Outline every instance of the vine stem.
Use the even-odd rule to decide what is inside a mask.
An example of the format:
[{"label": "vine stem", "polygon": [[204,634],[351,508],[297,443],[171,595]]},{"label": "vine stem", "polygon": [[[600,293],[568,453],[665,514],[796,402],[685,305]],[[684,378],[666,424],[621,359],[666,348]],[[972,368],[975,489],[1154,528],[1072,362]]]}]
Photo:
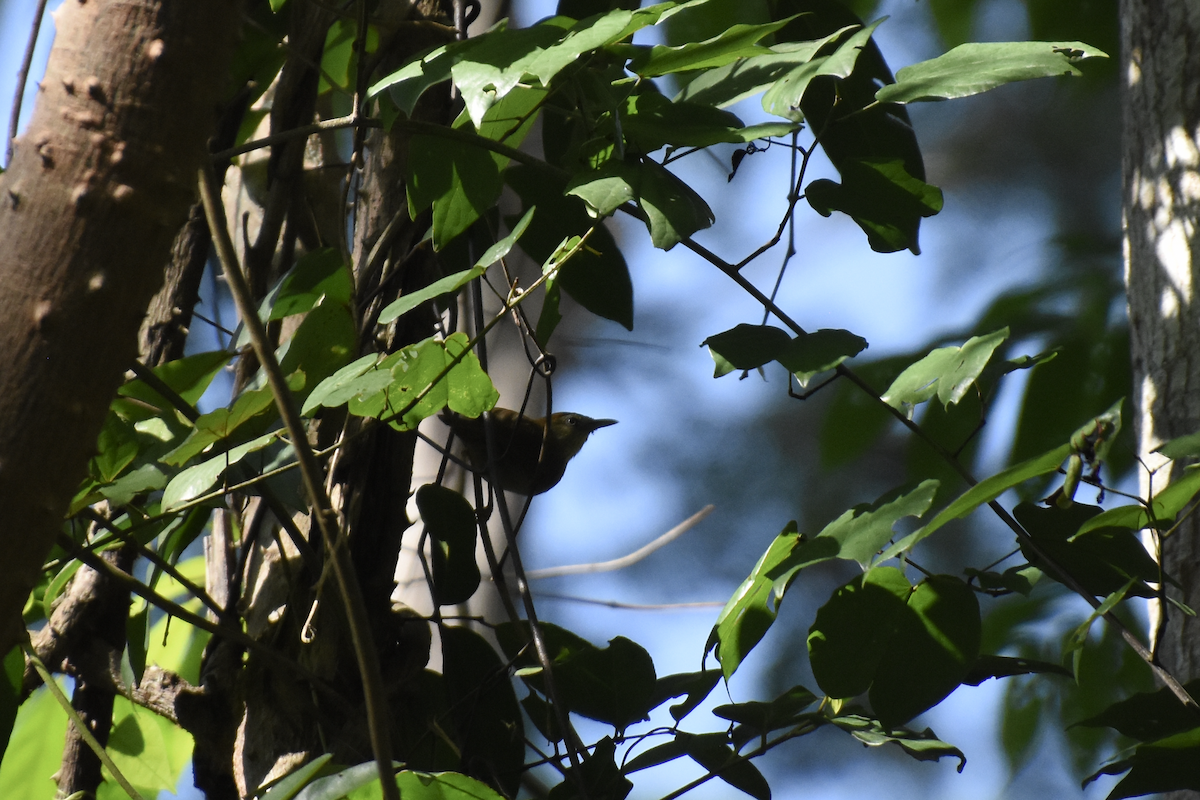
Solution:
[{"label": "vine stem", "polygon": [[368,729],[384,800],[401,800],[394,776],[390,730],[385,715],[387,707],[378,655],[371,636],[361,590],[343,538],[335,528],[332,506],[324,487],[320,466],[307,438],[307,433],[259,316],[235,253],[211,163],[207,163],[200,169],[198,178],[201,197],[219,260],[257,357],[263,369],[297,457],[312,512],[329,554],[329,561],[344,608],[362,682]]}]

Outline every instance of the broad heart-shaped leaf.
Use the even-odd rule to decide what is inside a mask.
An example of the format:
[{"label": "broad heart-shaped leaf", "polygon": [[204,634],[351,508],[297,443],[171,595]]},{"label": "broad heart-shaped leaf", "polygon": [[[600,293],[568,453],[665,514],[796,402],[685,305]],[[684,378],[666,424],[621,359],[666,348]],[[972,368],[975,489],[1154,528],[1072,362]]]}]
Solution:
[{"label": "broad heart-shaped leaf", "polygon": [[437,137],[415,135],[410,139],[409,170],[406,180],[410,213],[413,217],[433,205],[433,241],[435,249],[439,250],[473,224],[499,198],[503,185],[496,162],[489,151],[463,142]]},{"label": "broad heart-shaped leaf", "polygon": [[772,46],[770,53],[737,60],[724,66],[706,70],[691,80],[675,98],[719,107],[725,107],[764,91],[778,79],[799,66],[812,60],[821,49],[858,25],[844,27],[815,41],[789,42]]},{"label": "broad heart-shaped leaf", "polygon": [[454,605],[466,602],[473,596],[480,583],[480,573],[475,557],[478,530],[474,511],[461,494],[435,484],[425,484],[416,491],[416,502],[422,519],[432,539],[431,560],[434,600],[440,605]]},{"label": "broad heart-shaped leaf", "polygon": [[449,703],[458,733],[458,744],[464,753],[469,753],[474,768],[484,770],[497,781],[510,797],[516,797],[523,771],[524,731],[513,681],[499,678],[506,675],[506,667],[493,646],[476,631],[460,626],[443,626],[439,632],[442,647],[444,676]]},{"label": "broad heart-shaped leaf", "polygon": [[500,397],[473,352],[466,352],[468,338],[460,332],[440,341],[432,337],[412,346],[401,349],[374,365],[364,358],[347,368],[347,372],[333,375],[337,385],[319,387],[323,406],[348,403],[348,412],[360,416],[382,418],[398,430],[412,430],[422,420],[448,406],[458,413],[475,416],[493,407]]},{"label": "broad heart-shaped leaf", "polygon": [[[1085,535],[1072,538],[1083,524],[1101,513],[1101,508],[1076,503],[1065,509],[1055,505],[1043,507],[1023,502],[1013,510],[1013,515],[1029,534],[1034,543],[1045,556],[1064,569],[1088,591],[1097,596],[1107,596],[1120,589],[1130,580],[1135,580],[1128,593],[1139,597],[1153,597],[1156,593],[1145,583],[1159,581],[1158,566],[1134,533],[1124,528],[1104,528],[1092,530]],[[1022,551],[1030,563],[1041,568],[1052,578],[1056,574],[1042,563],[1039,555],[1022,543]]]},{"label": "broad heart-shaped leaf", "polygon": [[873,251],[886,253],[908,249],[918,254],[917,229],[921,218],[933,216],[942,209],[943,201],[941,190],[909,174],[901,160],[879,161],[850,160],[841,165],[842,182],[838,184],[828,179],[815,180],[806,187],[805,195],[811,207],[826,218],[835,210],[849,215],[863,230]]},{"label": "broad heart-shaped leaf", "polygon": [[746,656],[767,632],[776,617],[779,603],[787,586],[779,588],[770,574],[793,550],[802,541],[794,520],[779,534],[721,611],[705,645],[705,654],[716,647],[715,655],[722,668],[724,677],[728,681]]},{"label": "broad heart-shaped leaf", "polygon": [[[602,226],[594,229],[585,247],[562,266],[556,282],[587,310],[594,314],[614,321],[631,330],[634,314],[632,281],[624,258],[608,230]],[[538,207],[538,212],[519,242],[520,247],[537,262],[544,263],[565,239],[584,233],[596,223],[588,214],[585,203],[576,197],[564,196],[564,186],[527,167],[515,166],[505,171],[505,179],[520,197],[524,208]]]},{"label": "broad heart-shaped leaf", "polygon": [[831,698],[850,698],[866,692],[876,677],[882,658],[913,588],[898,568],[875,568],[866,575],[860,575],[838,589],[818,611],[807,640],[810,662],[815,679],[822,690]]},{"label": "broad heart-shaped leaf", "polygon": [[900,69],[896,76],[897,82],[879,89],[875,97],[881,102],[909,103],[919,101],[942,100],[964,97],[987,91],[1008,83],[1031,79],[1064,75],[1078,76],[1082,73],[1075,64],[1089,58],[1108,58],[1107,54],[1089,45],[1079,42],[1025,42],[965,43],[938,57]]},{"label": "broad heart-shaped leaf", "polygon": [[[1164,687],[1156,691],[1140,693],[1113,704],[1099,714],[1076,723],[1072,726],[1099,727],[1110,727],[1131,738],[1146,742],[1166,738],[1189,730],[1196,726],[1196,715],[1184,706],[1168,687]],[[1200,694],[1200,680],[1194,680],[1184,684],[1184,688],[1193,698]]]},{"label": "broad heart-shaped leaf", "polygon": [[714,378],[720,377],[735,370],[754,369],[779,358],[792,341],[785,331],[769,325],[758,325],[740,324],[731,329],[709,337],[700,344],[708,347],[715,364]]},{"label": "broad heart-shaped leaf", "polygon": [[[646,718],[653,707],[656,677],[652,659],[644,649],[627,638],[619,636],[609,641],[608,647],[601,649],[565,629],[543,622],[540,626],[549,652],[557,697],[570,712],[613,725],[620,732],[629,725]],[[531,647],[525,647],[531,640],[526,622],[519,629],[507,622],[497,628],[496,635],[505,654],[521,668],[521,676],[529,685],[544,692],[541,668]]]},{"label": "broad heart-shaped leaf", "polygon": [[855,356],[868,347],[867,341],[861,337],[843,329],[821,329],[814,332],[796,336],[777,360],[794,375],[802,387],[806,387],[814,376],[835,368],[844,361]]},{"label": "broad heart-shaped leaf", "polygon": [[1004,470],[978,483],[938,513],[930,523],[899,541],[883,552],[874,562],[878,564],[911,549],[916,544],[942,527],[949,522],[966,516],[980,506],[993,500],[1009,489],[1027,480],[1055,471],[1070,453],[1070,444],[1065,444],[1060,447]]},{"label": "broad heart-shaped leaf", "polygon": [[654,46],[642,50],[629,62],[628,69],[644,78],[655,77],[671,73],[720,67],[747,57],[769,54],[770,50],[757,42],[786,25],[794,16],[761,25],[736,24],[721,34],[701,42],[691,42],[678,46]]},{"label": "broad heart-shaped leaf", "polygon": [[1156,793],[1183,790],[1200,790],[1200,726],[1167,738],[1138,746],[1132,756],[1107,765],[1083,781],[1084,786],[1102,775],[1129,772],[1107,796],[1106,800],[1119,800]]},{"label": "broad heart-shaped leaf", "polygon": [[885,729],[879,721],[858,715],[841,715],[830,720],[831,724],[849,733],[860,742],[868,746],[878,746],[890,743],[896,744],[914,759],[921,761],[936,761],[948,755],[959,759],[958,772],[962,772],[966,763],[965,755],[958,748],[939,740],[932,730],[928,728],[919,733],[905,728]]},{"label": "broad heart-shaped leaf", "polygon": [[860,504],[845,512],[821,531],[816,537],[801,543],[776,567],[769,573],[779,587],[786,587],[796,572],[811,565],[835,558],[856,560],[865,568],[877,552],[894,534],[894,525],[900,518],[923,515],[933,500],[939,485],[938,481],[929,479],[905,494],[902,488],[889,492],[872,504]]},{"label": "broad heart-shaped leaf", "polygon": [[895,617],[896,626],[879,663],[879,667],[868,694],[871,704],[882,725],[887,729],[906,722],[941,701],[961,683],[978,657],[981,638],[981,624],[978,601],[972,588],[956,577],[942,575],[929,577],[916,586],[908,598],[906,609]]},{"label": "broad heart-shaped leaf", "polygon": [[987,365],[996,349],[1007,339],[1009,332],[1006,327],[984,336],[973,337],[960,347],[948,347],[935,349],[928,355],[908,367],[896,378],[883,395],[883,401],[900,410],[908,410],[910,417],[913,407],[936,396],[945,406],[959,402]]}]

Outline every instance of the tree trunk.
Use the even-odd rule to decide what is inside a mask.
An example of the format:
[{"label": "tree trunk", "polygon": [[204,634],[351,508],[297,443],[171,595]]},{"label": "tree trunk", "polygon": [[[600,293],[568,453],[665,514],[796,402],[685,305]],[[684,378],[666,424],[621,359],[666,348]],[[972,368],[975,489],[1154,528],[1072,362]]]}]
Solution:
[{"label": "tree trunk", "polygon": [[[1142,492],[1158,494],[1179,471],[1156,470],[1167,460],[1151,450],[1165,441],[1200,430],[1200,313],[1195,292],[1200,272],[1200,150],[1200,70],[1200,6],[1188,0],[1123,0],[1121,5],[1124,90],[1123,192],[1126,268],[1140,456],[1151,471],[1142,473]],[[1171,608],[1156,610],[1168,617],[1156,641],[1163,665],[1182,681],[1200,677],[1200,622]],[[1163,567],[1184,586],[1177,596],[1191,608],[1200,608],[1200,520],[1193,514],[1162,546]]]},{"label": "tree trunk", "polygon": [[109,0],[105,2],[66,2],[56,14],[57,36],[28,132],[17,144],[10,168],[0,179],[0,348],[7,363],[0,379],[0,504],[6,511],[0,539],[6,567],[0,586],[0,652],[9,650],[21,634],[20,612],[82,477],[113,394],[137,352],[137,334],[147,303],[160,283],[171,245],[193,201],[196,170],[202,162],[239,24],[239,6],[234,0]]}]

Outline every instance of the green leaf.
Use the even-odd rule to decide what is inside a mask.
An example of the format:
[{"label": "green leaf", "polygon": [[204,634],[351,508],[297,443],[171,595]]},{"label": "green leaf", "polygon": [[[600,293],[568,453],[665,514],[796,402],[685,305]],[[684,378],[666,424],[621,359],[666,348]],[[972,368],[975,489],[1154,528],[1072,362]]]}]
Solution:
[{"label": "green leaf", "polygon": [[933,501],[939,485],[937,480],[926,480],[910,492],[902,494],[902,489],[889,492],[872,504],[860,504],[845,512],[827,526],[815,537],[799,544],[770,574],[779,586],[785,586],[800,569],[835,558],[855,560],[866,568],[879,549],[893,537],[895,523],[906,516],[922,516]]},{"label": "green leaf", "polygon": [[[48,689],[43,686],[38,688],[20,705],[4,757],[0,765],[0,796],[7,798],[33,798],[37,800],[51,800],[56,797],[56,785],[52,777],[60,768],[68,719],[66,714]],[[59,678],[60,687],[64,679]]]},{"label": "green leaf", "polygon": [[681,240],[713,224],[715,216],[703,198],[666,168],[651,160],[644,160],[639,163],[640,182],[636,188],[638,196],[638,204],[645,216],[652,243],[657,249],[669,250]]},{"label": "green leaf", "polygon": [[1082,73],[1075,64],[1090,58],[1108,58],[1107,54],[1082,42],[994,42],[963,44],[938,57],[903,68],[897,73],[897,83],[880,88],[875,97],[881,102],[905,103],[965,97],[987,91],[1008,83],[1037,78],[1065,75],[1078,76]]},{"label": "green leaf", "polygon": [[426,302],[445,295],[456,292],[463,286],[482,275],[485,269],[476,267],[475,268],[454,273],[440,279],[418,291],[402,296],[385,307],[381,312],[378,320],[378,324],[387,324],[409,312]]},{"label": "green leaf", "polygon": [[721,67],[744,58],[770,54],[771,49],[758,44],[759,40],[775,32],[790,22],[797,14],[780,20],[758,25],[736,24],[721,34],[701,42],[691,42],[677,46],[653,46],[642,50],[628,63],[628,69],[643,78],[654,77],[677,72]]},{"label": "green leaf", "polygon": [[865,46],[876,28],[883,21],[882,19],[858,30],[841,43],[833,54],[827,57],[815,58],[796,67],[774,83],[763,96],[762,107],[769,113],[796,121],[802,120],[801,101],[813,79],[822,76],[845,78],[854,70],[859,54]]},{"label": "green leaf", "polygon": [[868,347],[867,340],[848,331],[839,329],[822,329],[795,337],[777,359],[795,376],[802,387],[806,387],[811,379],[817,375],[835,368],[844,361],[855,356]]},{"label": "green leaf", "polygon": [[[541,626],[553,669],[557,697],[569,711],[609,724],[622,731],[630,724],[646,719],[654,701],[656,678],[652,659],[643,648],[625,637],[614,637],[603,650],[561,627],[543,622]],[[544,694],[540,664],[526,644],[530,641],[527,623],[518,629],[507,623],[497,628],[497,637],[506,655],[517,664],[521,678]]]},{"label": "green leaf", "polygon": [[256,423],[262,424],[267,412],[274,407],[274,397],[269,388],[242,391],[230,408],[217,408],[197,419],[191,432],[181,445],[160,458],[160,462],[173,466],[180,466],[199,454],[209,450],[212,444],[231,437],[244,427],[251,431]]},{"label": "green leaf", "polygon": [[1162,453],[1165,457],[1175,460],[1186,458],[1195,458],[1200,457],[1200,432],[1190,434],[1175,438],[1154,448],[1152,452]]},{"label": "green leaf", "polygon": [[505,178],[520,197],[524,208],[539,207],[539,213],[520,242],[521,248],[538,263],[545,263],[563,241],[571,236],[577,236],[594,227],[586,245],[561,267],[555,282],[592,314],[617,322],[630,331],[633,326],[633,288],[625,258],[606,227],[596,225],[580,198],[563,195],[563,186],[547,180],[534,170],[524,167],[512,167],[505,172]]},{"label": "green leaf", "polygon": [[714,670],[703,670],[699,672],[673,674],[661,677],[657,680],[652,707],[656,708],[668,699],[687,694],[686,701],[671,706],[668,711],[677,722],[681,720],[699,705],[706,698],[721,679],[721,672]]},{"label": "green leaf", "polygon": [[978,601],[973,590],[957,577],[943,575],[930,577],[918,584],[908,597],[906,610],[896,616],[897,626],[880,659],[878,671],[869,691],[869,699],[882,725],[887,729],[906,722],[941,701],[961,683],[978,657],[981,638],[981,625]]},{"label": "green leaf", "polygon": [[1153,528],[1163,532],[1172,525],[1176,517],[1200,490],[1200,468],[1194,465],[1186,470],[1182,476],[1156,495],[1150,504],[1151,509],[1149,513],[1144,505],[1121,506],[1107,510],[1089,520],[1081,526],[1075,536],[1082,536],[1093,530],[1108,527],[1120,527],[1135,530]]},{"label": "green leaf", "polygon": [[674,739],[637,755],[626,763],[625,770],[627,774],[671,761],[685,755],[732,786],[760,800],[767,800],[771,797],[770,788],[763,777],[750,761],[741,757],[729,746],[727,737],[724,733],[692,734],[675,730]]},{"label": "green leaf", "polygon": [[987,365],[995,351],[1008,337],[1009,330],[1004,328],[984,336],[973,337],[960,347],[939,348],[907,368],[895,379],[881,399],[898,410],[908,410],[910,417],[914,407],[936,395],[945,407],[959,402]]},{"label": "green leaf", "polygon": [[740,324],[731,329],[709,337],[700,344],[709,347],[710,353],[716,365],[714,379],[736,370],[754,369],[781,357],[792,341],[785,331],[769,325],[758,325]]},{"label": "green leaf", "polygon": [[416,502],[422,519],[432,539],[431,547],[432,591],[436,603],[443,606],[464,603],[472,597],[478,588],[481,577],[475,557],[478,530],[474,510],[460,493],[436,484],[424,484],[416,491]]},{"label": "green leaf", "polygon": [[935,215],[942,209],[943,201],[941,190],[909,174],[901,160],[877,161],[850,160],[841,165],[842,184],[826,179],[815,180],[806,187],[805,196],[812,208],[826,218],[834,211],[839,211],[851,217],[867,235],[869,244],[874,251],[886,253],[907,249],[918,255],[917,232],[920,219]]},{"label": "green leaf", "polygon": [[1155,742],[1140,745],[1131,757],[1109,764],[1083,781],[1084,787],[1103,774],[1119,774],[1128,770],[1127,774],[1108,795],[1106,800],[1121,800],[1125,798],[1170,791],[1200,789],[1200,726]]},{"label": "green leaf", "polygon": [[163,511],[173,510],[195,498],[207,493],[213,487],[228,468],[242,460],[245,456],[258,451],[274,443],[277,439],[277,434],[271,433],[256,438],[182,471],[172,478],[165,488],[162,501]]},{"label": "green leaf", "polygon": [[478,633],[466,627],[444,625],[439,632],[446,689],[452,716],[458,731],[458,744],[463,752],[471,753],[473,769],[484,772],[502,788],[508,797],[516,797],[523,773],[525,748],[523,724],[513,682],[501,677],[506,675],[506,667],[493,646]]},{"label": "green leaf", "polygon": [[97,451],[90,461],[90,474],[100,483],[109,483],[116,479],[126,467],[130,465],[137,456],[140,448],[137,434],[132,424],[128,423],[110,409],[97,440]]},{"label": "green leaf", "polygon": [[1056,471],[1070,452],[1070,445],[1065,445],[1006,469],[980,482],[963,494],[944,509],[927,525],[904,538],[887,549],[874,563],[880,563],[911,549],[917,543],[953,520],[965,517],[980,506],[993,500],[1009,489],[1029,479]]},{"label": "green leaf", "polygon": [[766,633],[775,619],[785,586],[780,589],[770,574],[793,550],[802,541],[794,520],[776,538],[721,611],[705,645],[706,654],[715,647],[715,655],[722,668],[724,676],[727,682],[743,660]]},{"label": "green leaf", "polygon": [[283,374],[290,376],[298,372],[303,373],[303,384],[295,378],[288,381],[289,386],[297,395],[301,404],[307,392],[348,363],[357,348],[357,332],[352,313],[347,306],[327,300],[308,312],[289,340],[278,350],[277,356]]},{"label": "green leaf", "polygon": [[142,603],[140,608],[129,615],[126,621],[126,653],[128,657],[128,663],[132,673],[132,684],[135,688],[140,685],[147,663],[149,624],[149,616],[150,608],[148,604]]},{"label": "green leaf", "polygon": [[[1135,581],[1128,591],[1136,597],[1153,597],[1156,593],[1145,583],[1158,581],[1159,573],[1158,566],[1137,537],[1130,530],[1116,527],[1093,529],[1084,536],[1075,535],[1084,524],[1101,513],[1100,508],[1077,503],[1065,509],[1058,506],[1042,507],[1026,502],[1014,508],[1013,515],[1026,531],[1040,552],[1065,570],[1090,593],[1097,596],[1107,596],[1119,590],[1130,580]],[[1040,568],[1051,577],[1055,575],[1032,549],[1022,543],[1022,551],[1031,564]]]},{"label": "green leaf", "polygon": [[[1096,727],[1110,727],[1124,735],[1144,742],[1162,739],[1190,730],[1196,726],[1196,715],[1185,707],[1169,688],[1164,687],[1156,691],[1139,693],[1113,704],[1098,714],[1076,723],[1077,726]],[[1193,698],[1200,694],[1200,680],[1194,680],[1184,684],[1184,688]]]},{"label": "green leaf", "polygon": [[830,720],[831,724],[850,733],[858,741],[868,746],[878,746],[890,743],[895,744],[916,760],[923,761],[937,761],[946,756],[958,758],[960,762],[956,770],[961,774],[966,764],[965,755],[957,748],[938,739],[932,730],[928,728],[919,733],[903,728],[886,728],[878,721],[858,715],[836,716]]},{"label": "green leaf", "polygon": [[350,301],[353,291],[352,278],[338,248],[323,248],[308,253],[301,257],[268,297],[270,310],[268,320],[276,320],[311,310],[324,298],[338,304],[345,304]]},{"label": "green leaf", "polygon": [[966,676],[962,680],[963,684],[977,686],[990,679],[1032,674],[1055,674],[1073,678],[1073,673],[1060,664],[1032,659],[984,654],[978,657]]},{"label": "green leaf", "polygon": [[783,43],[770,47],[771,53],[741,59],[721,67],[710,69],[692,79],[675,98],[724,108],[764,91],[783,75],[812,60],[818,51],[858,25],[844,27],[822,38],[812,41]]},{"label": "green leaf", "polygon": [[440,250],[449,242],[465,231],[485,212],[493,206],[502,191],[503,183],[496,162],[489,151],[466,143],[439,137],[415,135],[410,139],[406,187],[410,212],[414,218],[426,208],[433,207],[433,241],[435,250]]},{"label": "green leaf", "polygon": [[[230,354],[223,351],[214,351],[185,357],[154,368],[152,372],[186,401],[193,405],[198,401],[213,379],[230,360]],[[174,405],[140,379],[123,384],[118,391],[119,398],[113,402],[113,409],[126,420],[135,421],[147,419],[155,415],[139,403],[131,403],[121,398],[127,398],[151,405],[170,415],[174,416]]]},{"label": "green leaf", "polygon": [[832,698],[852,698],[868,690],[879,672],[881,660],[914,588],[898,569],[887,567],[874,569],[865,575],[860,575],[838,589],[818,611],[809,632],[807,644],[813,674],[822,691]]},{"label": "green leaf", "polygon": [[397,784],[405,800],[504,800],[502,796],[484,783],[464,775],[452,772],[430,773],[402,770],[396,776]]},{"label": "green leaf", "polygon": [[[742,143],[754,139],[755,135],[748,136],[743,122],[732,113],[705,105],[680,101],[673,102],[657,92],[643,92],[629,98],[620,116],[619,130],[615,128],[616,121],[609,122],[614,126],[610,134],[608,126],[598,126],[597,134],[623,135],[626,142],[636,151],[644,155],[652,153],[668,145],[675,148],[690,147],[707,147],[720,143]],[[790,132],[794,125],[776,125],[763,128],[763,135],[783,135]]]},{"label": "green leaf", "polygon": [[262,800],[292,800],[303,788],[307,786],[332,758],[332,754],[325,753],[300,766],[272,784],[270,789],[262,796]]},{"label": "green leaf", "polygon": [[[306,398],[302,408],[302,415],[309,416],[319,407],[335,407],[347,403],[351,398],[360,397],[365,393],[380,390],[390,379],[390,375],[374,369],[380,360],[379,354],[370,354],[361,357],[343,367],[320,382]],[[359,379],[369,372],[381,375],[383,383],[378,386],[366,386]]]},{"label": "green leaf", "polygon": [[114,701],[113,725],[109,738],[107,749],[117,767],[134,786],[140,787],[147,796],[155,796],[163,790],[174,791],[194,749],[194,742],[191,735],[164,717],[133,704],[119,694]]},{"label": "green leaf", "polygon": [[819,699],[804,686],[795,686],[769,702],[752,701],[719,706],[712,710],[715,716],[737,723],[732,734],[734,746],[739,749],[750,741],[761,739],[773,731],[792,727],[808,719],[813,715],[801,713]]}]

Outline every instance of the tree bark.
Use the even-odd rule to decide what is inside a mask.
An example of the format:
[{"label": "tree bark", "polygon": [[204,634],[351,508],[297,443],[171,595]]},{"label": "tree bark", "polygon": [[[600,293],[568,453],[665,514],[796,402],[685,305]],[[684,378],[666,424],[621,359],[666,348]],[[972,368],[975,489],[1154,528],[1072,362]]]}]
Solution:
[{"label": "tree bark", "polygon": [[0,179],[0,348],[7,365],[0,379],[0,502],[7,515],[0,539],[7,567],[0,585],[0,651],[6,651],[21,635],[20,612],[85,469],[111,398],[136,352],[138,328],[149,300],[159,284],[170,247],[194,197],[195,173],[205,153],[240,19],[236,0],[112,0],[105,2],[67,1],[56,14],[57,37],[27,134],[18,142],[10,168]]},{"label": "tree bark", "polygon": [[[1161,469],[1167,460],[1151,450],[1165,441],[1200,430],[1200,314],[1196,294],[1200,265],[1200,108],[1200,6],[1187,0],[1123,0],[1121,4],[1123,76],[1123,192],[1126,275],[1131,331],[1139,454],[1149,469],[1142,474],[1143,496],[1159,493],[1180,470]],[[1168,590],[1191,608],[1200,608],[1200,519],[1193,515],[1161,545],[1164,569],[1182,584],[1183,590]],[[1156,643],[1163,665],[1183,682],[1200,675],[1200,622],[1167,607],[1156,612],[1168,616]],[[1192,791],[1179,796],[1197,797]]]}]

